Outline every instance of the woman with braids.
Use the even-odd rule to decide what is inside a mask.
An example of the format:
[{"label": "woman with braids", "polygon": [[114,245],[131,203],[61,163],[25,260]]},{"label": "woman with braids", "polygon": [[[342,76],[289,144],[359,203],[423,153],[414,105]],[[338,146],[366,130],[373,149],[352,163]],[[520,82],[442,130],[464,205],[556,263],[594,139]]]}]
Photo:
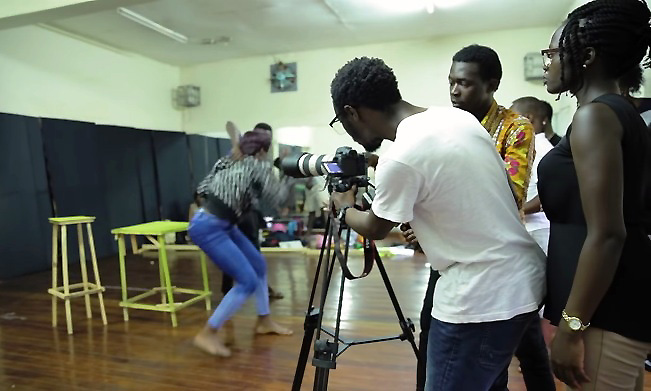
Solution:
[{"label": "woman with braids", "polygon": [[544,316],[559,327],[552,344],[551,355],[554,374],[573,389],[618,391],[633,390],[640,386],[643,362],[651,347],[651,309],[644,293],[651,284],[651,243],[644,230],[644,182],[649,145],[646,127],[636,110],[620,93],[617,79],[643,61],[648,66],[650,61],[647,55],[651,41],[650,12],[645,2],[638,0],[594,0],[573,11],[553,35],[548,49],[543,50],[545,81],[548,92],[558,94],[568,91],[577,98],[578,108],[565,137],[539,164],[539,193],[543,208],[551,223],[547,269],[548,295]]},{"label": "woman with braids", "polygon": [[201,208],[190,221],[189,234],[193,242],[199,246],[223,272],[232,277],[236,283],[224,297],[204,327],[195,337],[194,342],[197,347],[211,354],[226,357],[230,356],[231,352],[218,337],[217,332],[223,325],[244,303],[249,297],[255,294],[257,305],[258,319],[255,332],[259,334],[273,334],[290,335],[292,331],[271,320],[270,314],[266,264],[261,254],[237,227],[237,221],[244,214],[262,197],[276,204],[283,200],[286,192],[272,172],[272,164],[265,158],[271,142],[271,136],[265,132],[249,131],[241,138],[239,148],[242,156],[219,159],[208,176],[201,182],[197,191],[205,197]]}]

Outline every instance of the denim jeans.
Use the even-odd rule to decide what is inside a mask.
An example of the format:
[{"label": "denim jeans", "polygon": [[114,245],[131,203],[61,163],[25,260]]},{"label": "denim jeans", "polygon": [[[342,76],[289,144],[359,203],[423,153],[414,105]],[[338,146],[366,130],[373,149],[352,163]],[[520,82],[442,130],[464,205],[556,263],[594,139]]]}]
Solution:
[{"label": "denim jeans", "polygon": [[428,342],[427,361],[427,376],[425,390],[430,391],[486,391],[490,389],[503,371],[508,366],[525,330],[533,319],[538,316],[537,311],[519,315],[507,320],[490,322],[458,324],[446,323],[433,318],[431,322]]},{"label": "denim jeans", "polygon": [[216,330],[239,309],[251,295],[255,294],[257,307],[258,315],[266,315],[270,314],[267,281],[267,272],[265,259],[252,243],[242,233],[236,226],[200,209],[195,215],[192,220],[188,231],[191,238],[225,274],[230,275],[235,281],[235,286],[224,297],[207,323]]}]

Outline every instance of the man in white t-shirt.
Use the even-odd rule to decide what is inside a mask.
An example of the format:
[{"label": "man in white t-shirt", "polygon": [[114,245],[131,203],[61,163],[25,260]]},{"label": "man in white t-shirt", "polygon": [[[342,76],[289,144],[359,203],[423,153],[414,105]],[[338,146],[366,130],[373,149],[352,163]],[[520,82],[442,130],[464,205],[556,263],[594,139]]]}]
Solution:
[{"label": "man in white t-shirt", "polygon": [[533,163],[530,180],[527,192],[527,199],[523,207],[525,218],[525,227],[530,234],[546,254],[548,245],[550,225],[549,221],[542,210],[542,206],[538,194],[537,186],[538,182],[537,171],[540,160],[554,147],[545,135],[545,112],[544,103],[537,98],[529,96],[520,98],[513,102],[511,109],[528,118],[533,126],[535,134],[535,145],[536,155]]},{"label": "man in white t-shirt", "polygon": [[502,370],[507,367],[524,330],[536,313],[544,293],[544,254],[524,229],[508,183],[503,161],[497,153],[492,139],[473,115],[460,109],[443,107],[421,108],[403,101],[393,72],[382,60],[363,57],[352,60],[338,71],[330,87],[336,116],[351,137],[370,151],[376,150],[384,140],[395,141],[379,161],[376,172],[376,195],[370,212],[354,209],[354,191],[332,194],[332,200],[339,220],[367,238],[382,239],[399,223],[409,221],[432,267],[440,271],[441,277],[435,289],[428,348],[426,391],[469,390],[477,391],[488,390]]}]

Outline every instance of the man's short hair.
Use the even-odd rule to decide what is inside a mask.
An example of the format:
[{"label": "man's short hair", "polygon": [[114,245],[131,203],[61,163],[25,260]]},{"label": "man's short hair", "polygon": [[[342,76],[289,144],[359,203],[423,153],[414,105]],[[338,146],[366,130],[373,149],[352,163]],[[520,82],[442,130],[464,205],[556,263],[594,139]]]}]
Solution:
[{"label": "man's short hair", "polygon": [[535,113],[541,115],[542,115],[542,106],[540,100],[532,96],[526,96],[517,99],[513,101],[513,105],[519,106],[522,112],[521,114]]},{"label": "man's short hair", "polygon": [[271,136],[267,133],[262,131],[256,130],[251,131],[247,131],[241,138],[239,143],[239,147],[243,155],[252,156],[257,154],[260,150],[268,151],[270,147],[271,143]]},{"label": "man's short hair", "polygon": [[543,111],[542,112],[544,118],[549,118],[547,119],[551,120],[553,116],[553,109],[551,105],[546,101],[542,100],[539,100],[540,103]]},{"label": "man's short hair", "polygon": [[261,129],[266,130],[270,132],[272,132],[272,128],[269,124],[261,122],[261,123],[256,124],[254,127],[254,129]]},{"label": "man's short hair", "polygon": [[547,118],[551,120],[553,114],[553,110],[551,106],[548,102],[538,99],[532,96],[527,96],[516,99],[517,100],[513,101],[513,105],[520,105],[523,109],[525,115],[528,112],[532,112],[538,115],[543,118]]},{"label": "man's short hair", "polygon": [[382,59],[362,57],[351,60],[338,70],[331,84],[331,94],[336,114],[341,114],[345,105],[356,107],[362,106],[381,111],[386,111],[393,105],[401,101],[402,99],[398,86],[397,80],[391,68],[386,65]]},{"label": "man's short hair", "polygon": [[479,73],[481,78],[484,82],[494,79],[501,81],[502,75],[502,69],[499,57],[495,51],[488,47],[475,44],[465,47],[456,53],[453,57],[453,62],[476,63],[479,68]]}]

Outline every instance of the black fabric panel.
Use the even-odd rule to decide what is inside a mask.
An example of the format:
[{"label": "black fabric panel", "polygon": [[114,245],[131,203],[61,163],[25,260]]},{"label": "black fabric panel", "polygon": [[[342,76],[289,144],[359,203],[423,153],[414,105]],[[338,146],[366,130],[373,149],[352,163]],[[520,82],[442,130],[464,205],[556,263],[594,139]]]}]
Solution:
[{"label": "black fabric panel", "polygon": [[[158,220],[152,214],[157,211],[155,187],[155,173],[152,160],[150,132],[130,128],[111,126],[96,126],[99,144],[101,145],[100,156],[106,188],[106,201],[109,225],[114,228],[143,223],[147,221]],[[153,190],[153,204],[150,196],[146,202],[142,191],[151,191],[147,189]],[[150,153],[140,154],[141,149]],[[146,208],[150,208],[149,213],[144,212]],[[115,241],[113,250],[117,251]]]},{"label": "black fabric panel", "polygon": [[137,134],[136,138],[138,141],[136,145],[138,164],[138,171],[141,194],[141,200],[143,207],[144,220],[148,222],[161,219],[159,203],[158,187],[156,175],[156,167],[154,154],[153,137],[151,131],[141,130],[134,130]]},{"label": "black fabric panel", "polygon": [[36,118],[7,114],[0,114],[0,262],[0,278],[5,279],[33,272],[45,270],[50,267],[51,229],[47,219],[51,212],[51,206],[42,151],[43,147],[40,132],[40,121]]},{"label": "black fabric panel", "polygon": [[230,155],[232,147],[232,143],[231,143],[230,139],[221,138],[217,138],[218,149],[219,157],[222,157]]},{"label": "black fabric panel", "polygon": [[159,196],[159,202],[161,214],[161,218],[176,221],[186,221],[188,209],[191,202],[194,189],[192,184],[188,143],[186,139],[187,135],[179,132],[152,131]]},{"label": "black fabric panel", "polygon": [[[52,119],[42,119],[42,133],[44,144],[46,162],[57,216],[91,215],[96,217],[96,221],[92,224],[97,255],[102,257],[114,254],[107,202],[107,189],[103,166],[99,136],[96,126],[90,123]],[[76,234],[75,230],[69,230],[68,253],[71,260],[78,260]]]},{"label": "black fabric panel", "polygon": [[188,135],[188,143],[190,151],[192,179],[192,188],[195,189],[199,183],[208,173],[214,164],[218,157],[218,146],[216,140],[213,138],[197,135]]}]

